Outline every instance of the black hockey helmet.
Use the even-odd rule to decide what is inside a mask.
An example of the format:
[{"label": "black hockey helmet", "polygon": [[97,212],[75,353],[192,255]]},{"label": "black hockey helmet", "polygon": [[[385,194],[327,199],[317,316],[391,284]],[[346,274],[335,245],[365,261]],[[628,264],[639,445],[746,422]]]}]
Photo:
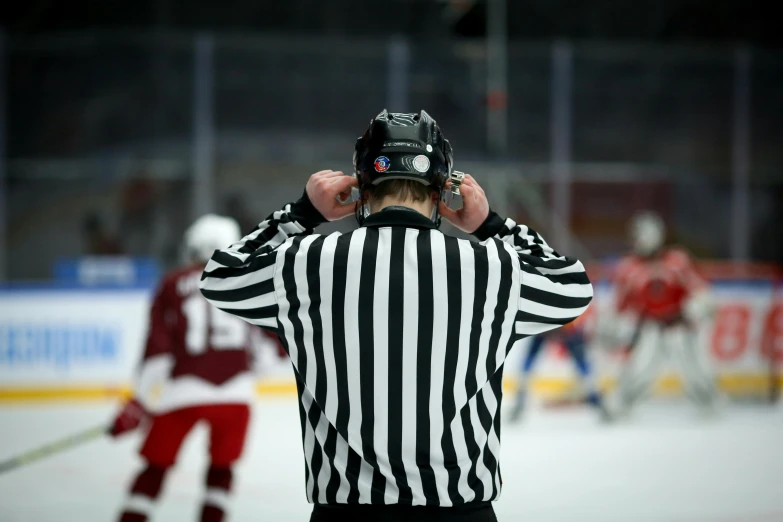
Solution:
[{"label": "black hockey helmet", "polygon": [[453,168],[453,156],[449,141],[445,139],[435,120],[424,109],[419,113],[390,113],[385,109],[374,118],[365,132],[356,142],[353,160],[355,174],[359,181],[360,189],[366,185],[374,185],[385,180],[398,179],[408,179],[420,182],[429,186],[439,193],[443,190]]}]

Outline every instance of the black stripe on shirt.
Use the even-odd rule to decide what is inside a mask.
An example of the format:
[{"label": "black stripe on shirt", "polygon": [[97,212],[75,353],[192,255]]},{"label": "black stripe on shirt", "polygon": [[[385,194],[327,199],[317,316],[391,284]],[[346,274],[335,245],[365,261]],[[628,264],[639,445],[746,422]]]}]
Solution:
[{"label": "black stripe on shirt", "polygon": [[306,262],[306,272],[308,287],[308,295],[310,302],[308,313],[312,327],[313,337],[313,347],[315,359],[316,379],[315,388],[313,392],[315,403],[310,407],[309,418],[314,434],[314,449],[312,467],[314,477],[313,484],[313,499],[318,500],[320,491],[317,479],[321,469],[323,457],[319,442],[315,436],[321,416],[324,415],[322,408],[325,403],[327,386],[327,381],[323,350],[323,331],[320,314],[321,294],[319,267],[324,238],[322,235],[312,242],[308,248]]},{"label": "black stripe on shirt", "polygon": [[270,279],[253,284],[247,286],[229,290],[201,290],[205,298],[225,302],[235,302],[242,301],[273,292],[274,292],[274,280]]},{"label": "black stripe on shirt", "polygon": [[[344,235],[339,237],[336,243],[334,259],[332,295],[332,339],[335,363],[335,378],[337,386],[337,401],[338,406],[335,427],[344,440],[348,442],[348,424],[350,416],[351,406],[349,401],[348,384],[347,360],[345,340],[345,294],[348,274],[347,273],[348,257],[351,235]],[[349,486],[349,499],[358,502],[358,478],[360,459],[355,452],[349,451],[346,474]],[[326,491],[328,502],[336,501],[336,495],[340,485],[340,476],[335,472],[330,478]]]},{"label": "black stripe on shirt", "polygon": [[554,307],[566,309],[573,308],[580,308],[586,306],[590,303],[592,298],[588,297],[569,297],[525,285],[520,285],[520,297],[532,301]]},{"label": "black stripe on shirt", "polygon": [[489,350],[486,369],[488,378],[494,373],[497,363],[497,351],[502,349],[505,353],[505,346],[500,346],[500,338],[511,291],[511,287],[513,280],[513,265],[512,260],[508,252],[504,248],[499,248],[497,252],[501,264],[497,300],[494,311],[494,315],[491,326],[491,334],[489,342]]},{"label": "black stripe on shirt", "polygon": [[[488,255],[486,248],[471,242],[474,252],[475,280],[473,308],[469,344],[470,354],[468,362],[468,368],[476,368],[479,363],[478,359],[479,351],[480,338],[482,330],[481,325],[483,321],[487,290],[489,273]],[[467,396],[469,398],[476,394],[483,383],[477,382],[477,375],[473,372],[468,372],[466,379]]]},{"label": "black stripe on shirt", "polygon": [[399,492],[398,504],[412,505],[412,491],[408,483],[402,458],[403,410],[403,389],[405,385],[403,371],[403,359],[404,293],[416,290],[404,287],[404,245],[406,233],[405,228],[393,228],[391,236],[389,287],[388,361],[388,409],[389,413],[388,430],[389,461]]},{"label": "black stripe on shirt", "polygon": [[[462,504],[465,500],[459,492],[458,487],[460,471],[451,428],[451,423],[456,415],[456,409],[454,393],[458,358],[460,349],[459,345],[462,295],[461,288],[461,267],[459,249],[457,240],[453,238],[445,238],[446,277],[447,281],[445,291],[447,300],[445,304],[450,312],[447,325],[435,326],[441,328],[446,327],[446,349],[444,369],[442,397],[444,430],[441,439],[441,446],[444,457],[444,462],[448,475],[448,484],[447,489],[450,497],[455,504]],[[444,302],[439,302],[437,306],[444,306]]]},{"label": "black stripe on shirt", "polygon": [[[521,270],[527,273],[542,276],[555,283],[566,285],[574,284],[579,285],[585,285],[590,283],[588,276],[585,272],[576,272],[561,274],[544,274],[536,269],[535,266],[546,267],[541,263],[539,258],[532,257],[521,254],[519,254]],[[536,263],[532,260],[538,260]]]},{"label": "black stripe on shirt", "polygon": [[247,319],[256,319],[271,318],[276,316],[278,312],[278,305],[270,305],[270,306],[248,309],[237,309],[220,307],[220,310]]},{"label": "black stripe on shirt", "polygon": [[432,352],[432,339],[434,324],[433,310],[435,303],[433,292],[433,273],[431,247],[431,233],[427,231],[421,231],[416,239],[419,289],[418,318],[417,361],[416,436],[416,460],[420,473],[423,491],[427,505],[440,505],[433,467],[430,461],[430,432],[429,409],[431,378]]},{"label": "black stripe on shirt", "polygon": [[363,246],[358,301],[363,304],[358,308],[359,341],[361,348],[359,365],[360,373],[361,404],[362,418],[360,431],[362,442],[362,451],[364,459],[373,469],[371,497],[371,502],[375,504],[382,504],[386,485],[385,477],[379,470],[374,445],[374,421],[375,417],[374,398],[374,331],[373,327],[374,317],[374,289],[379,234],[378,230],[373,228],[367,228]]},{"label": "black stripe on shirt", "polygon": [[516,321],[529,322],[557,325],[564,325],[576,319],[578,316],[562,318],[553,318],[541,316],[520,310],[516,315]]},{"label": "black stripe on shirt", "polygon": [[[492,377],[489,382],[492,390],[497,400],[498,405],[492,427],[500,444],[501,408],[503,393],[502,381],[503,371],[503,366]],[[494,479],[495,475],[500,473],[498,456],[494,455],[490,450],[485,451],[485,462],[493,478],[493,491],[492,498],[497,498],[499,491],[497,482]]]}]

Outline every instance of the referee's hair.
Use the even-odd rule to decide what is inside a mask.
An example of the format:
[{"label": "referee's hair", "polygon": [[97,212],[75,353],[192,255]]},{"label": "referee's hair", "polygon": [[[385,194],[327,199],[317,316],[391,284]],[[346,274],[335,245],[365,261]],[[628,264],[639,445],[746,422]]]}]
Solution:
[{"label": "referee's hair", "polygon": [[431,186],[428,186],[418,181],[407,179],[393,179],[380,182],[376,185],[370,185],[366,186],[367,193],[372,200],[377,201],[381,201],[387,197],[392,196],[402,201],[423,202],[429,200],[435,191]]}]

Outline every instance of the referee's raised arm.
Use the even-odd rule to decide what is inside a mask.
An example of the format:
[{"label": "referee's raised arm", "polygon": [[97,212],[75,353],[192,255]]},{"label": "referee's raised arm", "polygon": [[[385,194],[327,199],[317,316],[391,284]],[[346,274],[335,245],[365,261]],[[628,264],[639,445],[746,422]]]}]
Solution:
[{"label": "referee's raised arm", "polygon": [[[425,112],[410,114],[381,112],[354,145],[354,176],[327,171],[312,176],[302,199],[273,214],[242,241],[214,254],[203,275],[201,290],[213,305],[277,333],[291,359],[299,397],[307,500],[315,505],[311,520],[495,521],[491,502],[499,497],[502,482],[499,461],[503,367],[508,351],[518,339],[558,327],[584,313],[593,293],[581,262],[557,255],[535,231],[492,213],[483,191],[473,177],[455,172],[452,149],[436,122]],[[317,235],[312,231],[320,222],[355,214],[360,228],[346,234]],[[442,217],[479,238],[479,242],[446,236],[438,229]],[[445,193],[455,194],[461,181],[462,206],[443,203]],[[341,204],[351,192],[355,206]]]},{"label": "referee's raised arm", "polygon": [[490,209],[485,193],[473,177],[468,174],[460,186],[465,206],[459,211],[450,210],[444,203],[440,203],[440,213],[458,228],[472,234],[481,241],[494,239],[502,241],[517,254],[519,261],[519,299],[515,325],[515,336],[522,337],[540,334],[571,322],[585,312],[593,296],[593,289],[582,263],[577,259],[561,256],[551,248],[537,232],[527,226],[518,224],[509,218],[504,219]]},{"label": "referee's raised arm", "polygon": [[274,277],[280,248],[289,239],[313,234],[314,228],[326,221],[340,219],[352,213],[351,208],[339,204],[335,198],[340,195],[344,197],[350,194],[351,187],[356,186],[356,180],[345,176],[341,171],[323,170],[312,175],[301,198],[295,202],[287,204],[280,210],[274,212],[238,242],[223,250],[216,251],[205,268],[200,284],[201,292],[209,302],[220,309],[241,317],[252,324],[277,332],[277,315],[279,311],[274,290]]},{"label": "referee's raised arm", "polygon": [[[514,289],[509,289],[504,325],[510,326],[507,336],[505,328],[499,342],[488,352],[487,370],[490,382],[494,371],[496,379],[501,375],[506,355],[517,340],[558,328],[574,320],[585,312],[593,296],[593,290],[582,263],[575,259],[560,256],[533,230],[526,226],[517,224],[509,218],[504,219],[490,209],[485,192],[471,175],[466,173],[460,187],[464,206],[458,210],[449,209],[442,201],[439,205],[441,215],[459,229],[468,232],[481,241],[481,245],[491,249],[492,245],[507,252],[512,259],[513,270],[501,278]],[[513,320],[507,319],[513,315]]]}]

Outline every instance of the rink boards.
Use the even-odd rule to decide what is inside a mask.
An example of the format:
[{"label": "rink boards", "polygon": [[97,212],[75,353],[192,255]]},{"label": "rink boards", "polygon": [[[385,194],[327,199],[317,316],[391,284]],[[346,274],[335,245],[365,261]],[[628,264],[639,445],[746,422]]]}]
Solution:
[{"label": "rink boards", "polygon": [[[127,394],[145,340],[149,302],[153,292],[149,289],[94,290],[51,288],[17,288],[0,290],[0,401],[90,399]],[[776,352],[779,365],[783,351],[783,300],[769,282],[722,282],[712,286],[717,305],[715,317],[701,327],[697,338],[700,353],[718,375],[721,386],[729,391],[764,386],[769,374],[769,353]],[[572,365],[562,349],[555,345],[548,348],[538,361],[534,385],[539,391],[556,393],[569,389],[575,383]],[[295,393],[290,363],[276,356],[271,348],[262,352],[259,362],[259,393]],[[619,366],[618,352],[594,349],[591,356],[605,383],[611,384]],[[527,343],[523,341],[510,353],[506,367],[507,385],[512,387]],[[591,313],[600,314],[611,303],[611,287],[598,285]],[[660,382],[660,391],[678,389],[678,378],[667,373]]]}]

